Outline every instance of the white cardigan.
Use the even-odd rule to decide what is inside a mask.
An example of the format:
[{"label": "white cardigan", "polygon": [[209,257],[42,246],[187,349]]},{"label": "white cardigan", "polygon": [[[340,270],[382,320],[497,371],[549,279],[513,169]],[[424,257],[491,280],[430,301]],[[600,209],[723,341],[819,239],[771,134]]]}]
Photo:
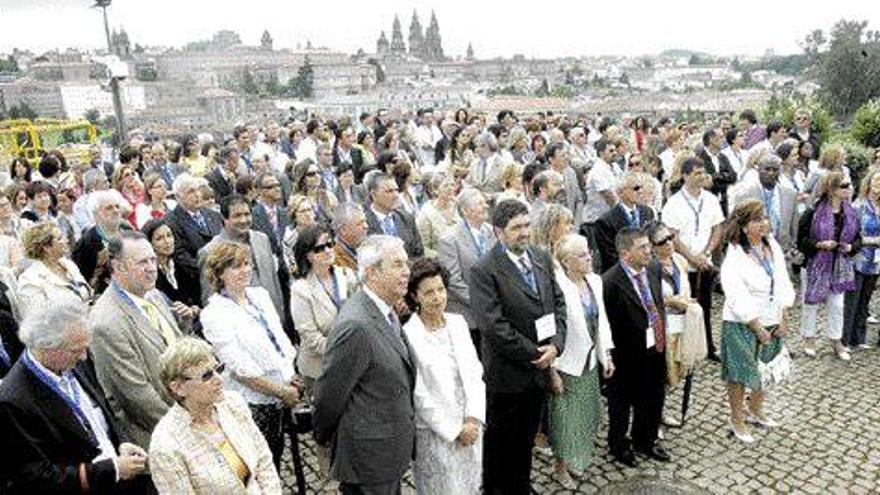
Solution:
[{"label": "white cardigan", "polygon": [[594,295],[598,308],[598,342],[594,344],[590,337],[579,290],[558,265],[555,270],[555,276],[558,284],[564,296],[566,307],[566,329],[565,350],[556,360],[553,366],[558,370],[573,376],[581,376],[588,363],[590,371],[595,368],[597,360],[606,366],[606,353],[614,347],[603,299],[603,288],[601,276],[594,274],[590,274],[586,276],[587,283]]},{"label": "white cardigan", "polygon": [[463,385],[465,398],[465,406],[464,411],[455,404],[456,375],[448,370],[432,364],[433,350],[426,338],[428,332],[419,316],[415,313],[403,328],[417,367],[416,382],[414,393],[415,410],[419,421],[427,425],[429,429],[448,442],[453,442],[460,433],[465,417],[472,417],[485,424],[486,396],[482,365],[478,359],[470,335],[467,323],[462,315],[445,313],[446,329],[450,336],[458,373]]},{"label": "white cardigan", "polygon": [[746,323],[760,317],[762,325],[767,326],[778,324],[781,319],[781,310],[794,306],[796,295],[788,274],[785,257],[780,246],[773,238],[768,238],[773,258],[773,267],[774,281],[772,288],[779,312],[773,315],[763,315],[770,297],[771,280],[758,261],[744,252],[741,246],[732,244],[728,248],[720,270],[720,277],[725,296],[722,317],[724,321]]}]

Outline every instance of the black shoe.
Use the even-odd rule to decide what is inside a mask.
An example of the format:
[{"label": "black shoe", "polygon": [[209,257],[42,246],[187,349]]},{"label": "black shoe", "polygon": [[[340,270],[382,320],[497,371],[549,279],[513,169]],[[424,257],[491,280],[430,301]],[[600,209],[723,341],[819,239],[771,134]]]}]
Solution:
[{"label": "black shoe", "polygon": [[663,462],[670,462],[671,458],[670,454],[665,450],[665,448],[658,444],[656,444],[652,447],[648,448],[641,448],[637,449],[638,452],[650,458]]},{"label": "black shoe", "polygon": [[719,363],[721,362],[721,360],[720,356],[716,353],[712,353],[708,355],[707,359],[714,362]]},{"label": "black shoe", "polygon": [[612,452],[612,455],[615,460],[627,466],[632,467],[637,467],[638,463],[632,450],[628,449],[621,452]]}]

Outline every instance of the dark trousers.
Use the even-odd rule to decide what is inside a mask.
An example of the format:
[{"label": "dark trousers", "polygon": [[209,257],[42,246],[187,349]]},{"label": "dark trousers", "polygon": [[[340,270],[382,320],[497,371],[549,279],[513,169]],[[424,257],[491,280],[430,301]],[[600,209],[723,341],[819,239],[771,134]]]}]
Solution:
[{"label": "dark trousers", "polygon": [[339,487],[342,494],[345,495],[399,495],[401,492],[401,486],[400,479],[394,482],[377,485],[367,485],[359,484],[341,483]]},{"label": "dark trousers", "polygon": [[523,393],[487,393],[487,408],[486,413],[487,423],[484,439],[484,493],[494,495],[527,495],[531,493],[531,484],[532,450],[547,392],[537,388]]},{"label": "dark trousers", "polygon": [[273,459],[273,462],[280,475],[280,466],[284,445],[284,440],[283,419],[284,409],[274,404],[248,404],[256,425],[263,435],[267,443]]},{"label": "dark trousers", "polygon": [[664,354],[651,350],[645,358],[632,361],[632,369],[621,369],[620,363],[608,387],[609,430],[608,441],[610,451],[614,454],[619,454],[629,449],[630,445],[627,439],[627,433],[630,428],[630,419],[632,415],[632,446],[637,449],[650,449],[656,441],[664,404],[666,368]]},{"label": "dark trousers", "polygon": [[716,349],[712,336],[711,316],[710,312],[712,304],[712,296],[716,280],[716,273],[712,271],[704,272],[689,272],[688,276],[691,287],[692,297],[697,300],[703,311],[706,340],[707,340],[707,350],[709,355],[717,354]]},{"label": "dark trousers", "polygon": [[846,346],[854,346],[865,344],[867,339],[866,325],[869,312],[869,303],[876,286],[879,276],[867,274],[855,271],[855,290],[845,293],[844,300],[844,318],[842,343]]}]

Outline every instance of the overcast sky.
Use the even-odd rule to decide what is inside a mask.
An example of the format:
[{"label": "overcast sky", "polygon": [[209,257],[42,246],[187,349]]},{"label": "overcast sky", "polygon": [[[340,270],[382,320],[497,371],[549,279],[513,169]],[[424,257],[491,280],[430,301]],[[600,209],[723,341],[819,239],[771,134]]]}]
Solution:
[{"label": "overcast sky", "polygon": [[[446,54],[453,57],[462,56],[471,41],[478,58],[521,54],[531,57],[547,57],[618,54],[623,55],[653,54],[669,48],[686,48],[721,55],[762,54],[769,48],[780,54],[800,52],[798,44],[813,28],[828,30],[840,18],[869,20],[869,28],[880,29],[880,8],[874,0],[840,0],[807,4],[760,0],[706,1],[623,0],[594,2],[565,0],[513,2],[458,0],[373,0],[354,2],[339,0],[247,0],[234,2],[227,0],[114,0],[109,12],[111,28],[125,27],[133,44],[181,46],[189,41],[208,38],[220,28],[238,31],[245,44],[258,44],[262,31],[267,28],[275,40],[275,48],[294,47],[311,39],[312,43],[353,54],[359,47],[371,52],[382,29],[389,38],[394,14],[399,13],[405,41],[414,8],[426,29],[432,8],[436,11]],[[88,8],[95,0],[0,0],[0,52],[9,52],[15,47],[42,50],[71,47],[95,48],[105,46],[100,10]]]}]

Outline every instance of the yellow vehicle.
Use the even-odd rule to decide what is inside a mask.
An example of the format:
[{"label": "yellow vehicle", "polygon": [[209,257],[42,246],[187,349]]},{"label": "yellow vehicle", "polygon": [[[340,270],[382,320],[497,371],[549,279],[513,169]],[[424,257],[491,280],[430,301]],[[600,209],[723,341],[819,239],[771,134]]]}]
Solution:
[{"label": "yellow vehicle", "polygon": [[75,121],[56,119],[37,119],[33,121],[26,119],[0,121],[0,166],[6,166],[15,157],[24,156],[34,167],[38,164],[44,151],[59,149],[69,161],[89,161],[89,146],[97,141],[97,127],[85,120]]}]

